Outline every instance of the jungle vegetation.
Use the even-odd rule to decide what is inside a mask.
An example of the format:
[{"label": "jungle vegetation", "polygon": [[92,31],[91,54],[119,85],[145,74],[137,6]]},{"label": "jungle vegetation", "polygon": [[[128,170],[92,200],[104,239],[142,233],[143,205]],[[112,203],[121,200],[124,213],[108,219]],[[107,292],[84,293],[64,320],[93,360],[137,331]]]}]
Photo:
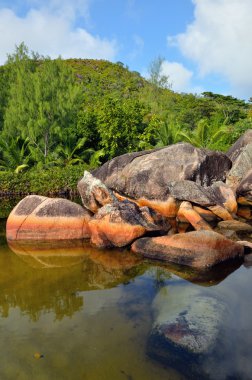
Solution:
[{"label": "jungle vegetation", "polygon": [[245,130],[252,127],[252,110],[251,101],[240,100],[234,97],[206,92],[199,95],[174,92],[168,78],[161,73],[162,58],[158,58],[150,64],[149,80],[144,79],[138,72],[131,71],[121,62],[113,63],[103,60],[79,59],[52,59],[30,51],[23,42],[8,56],[5,64],[0,67],[0,192],[17,192],[24,193],[35,192],[46,193],[75,188],[77,179],[82,175],[84,168],[94,168],[107,160],[124,153],[164,146],[185,140],[196,146],[225,151]]}]

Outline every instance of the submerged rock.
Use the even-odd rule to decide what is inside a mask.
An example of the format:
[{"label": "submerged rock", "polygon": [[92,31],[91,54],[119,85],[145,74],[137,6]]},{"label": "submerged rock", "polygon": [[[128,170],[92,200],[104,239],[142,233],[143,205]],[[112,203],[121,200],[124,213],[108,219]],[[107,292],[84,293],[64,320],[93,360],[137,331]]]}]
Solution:
[{"label": "submerged rock", "polygon": [[204,289],[188,285],[164,287],[160,290],[153,302],[154,318],[154,323],[147,344],[147,354],[152,358],[159,361],[166,366],[170,366],[180,371],[188,378],[204,378],[208,376],[203,370],[202,366],[204,359],[214,348],[217,343],[226,311],[226,305],[211,292]]},{"label": "submerged rock", "polygon": [[251,267],[252,265],[252,253],[248,254],[245,256],[244,262],[244,266],[247,267]]},{"label": "submerged rock", "polygon": [[29,195],[19,202],[9,215],[6,226],[6,232],[7,240],[53,240],[76,239],[88,238],[90,236],[89,231],[88,222],[90,219],[90,213],[81,206],[68,200],[60,198],[50,198],[34,195]]},{"label": "submerged rock", "polygon": [[89,225],[91,236],[91,243],[99,247],[114,247],[112,246],[122,247],[127,245],[137,238],[145,234],[146,231],[154,231],[167,232],[170,227],[169,223],[161,216],[150,210],[147,207],[139,208],[134,202],[125,201],[107,205],[102,207],[95,215],[89,223]]},{"label": "submerged rock", "polygon": [[243,257],[244,252],[244,248],[240,245],[213,231],[202,230],[200,231],[195,231],[182,234],[178,234],[171,236],[165,236],[150,238],[147,237],[139,239],[132,244],[131,248],[133,252],[139,253],[148,258],[184,265],[198,269],[205,269],[210,268],[220,263],[233,259]]}]

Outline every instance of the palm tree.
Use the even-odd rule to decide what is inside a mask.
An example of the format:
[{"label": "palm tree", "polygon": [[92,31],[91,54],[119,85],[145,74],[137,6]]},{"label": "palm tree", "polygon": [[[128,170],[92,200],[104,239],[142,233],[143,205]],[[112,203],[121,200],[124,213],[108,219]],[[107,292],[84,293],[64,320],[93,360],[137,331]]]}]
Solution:
[{"label": "palm tree", "polygon": [[174,122],[172,121],[164,120],[157,129],[156,132],[157,138],[157,142],[156,147],[161,147],[173,144],[179,141],[179,137],[178,133],[180,129],[178,125]]},{"label": "palm tree", "polygon": [[80,163],[87,163],[90,167],[95,167],[101,164],[100,159],[102,157],[105,155],[104,150],[102,149],[96,151],[92,148],[85,149],[84,146],[87,141],[87,137],[84,137],[79,139],[74,146],[74,139],[68,138],[67,144],[63,146],[62,144],[57,147],[55,152],[57,156],[54,162],[57,165],[64,165],[62,166],[72,165]]},{"label": "palm tree", "polygon": [[0,171],[13,171],[16,173],[18,173],[29,167],[30,157],[31,159],[30,146],[30,142],[28,137],[24,140],[19,136],[15,138],[7,139],[0,137]]},{"label": "palm tree", "polygon": [[191,131],[181,131],[183,130],[178,131],[177,136],[181,138],[182,140],[190,143],[196,147],[202,148],[217,149],[222,149],[223,145],[223,141],[229,132],[229,128],[224,123],[221,127],[210,124],[208,120],[202,118],[197,124],[196,128]]}]

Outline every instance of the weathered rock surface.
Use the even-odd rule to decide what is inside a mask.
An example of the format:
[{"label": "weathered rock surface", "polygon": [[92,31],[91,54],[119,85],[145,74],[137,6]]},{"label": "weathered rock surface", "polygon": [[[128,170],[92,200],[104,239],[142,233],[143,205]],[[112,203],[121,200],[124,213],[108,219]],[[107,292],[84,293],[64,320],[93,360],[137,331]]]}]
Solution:
[{"label": "weathered rock surface", "polygon": [[[99,247],[126,246],[138,238],[148,234],[150,239],[137,241],[132,248],[141,251],[145,256],[199,268],[206,268],[242,254],[242,248],[219,234],[211,235],[219,220],[232,221],[239,215],[242,220],[250,220],[252,199],[251,188],[252,168],[246,175],[235,190],[224,183],[232,165],[240,170],[247,170],[248,162],[246,157],[252,158],[251,130],[245,133],[228,152],[230,159],[223,153],[196,148],[187,143],[181,143],[150,151],[130,153],[115,158],[90,173],[86,171],[77,186],[85,208],[64,199],[52,199],[33,195],[22,200],[10,214],[7,224],[7,240],[27,240],[31,239],[50,240],[80,239],[90,237],[93,244]],[[218,231],[234,240],[250,240],[247,236],[237,236],[244,231],[222,228],[220,223]],[[184,233],[193,229],[203,234]],[[239,210],[237,206],[236,194],[238,196]],[[183,236],[172,236],[178,232]],[[164,238],[159,236],[169,233]],[[246,233],[250,233],[246,227]]]},{"label": "weathered rock surface", "polygon": [[170,196],[164,201],[156,200],[152,200],[144,198],[139,198],[141,199],[136,200],[132,198],[123,196],[115,192],[114,193],[116,197],[119,201],[126,200],[128,200],[135,203],[140,207],[147,207],[152,209],[166,217],[171,218],[175,218],[179,207],[179,203],[174,197]]},{"label": "weathered rock surface", "polygon": [[239,184],[247,174],[250,169],[251,169],[252,165],[252,141],[251,143],[245,146],[242,150],[240,154],[233,164],[232,168],[228,174],[227,179],[227,184],[234,189],[236,189]]},{"label": "weathered rock surface", "polygon": [[224,208],[231,214],[236,214],[238,205],[237,207],[236,195],[234,191],[226,184],[220,181],[216,181],[211,187],[212,196],[215,201],[215,205],[220,205]]},{"label": "weathered rock surface", "polygon": [[189,266],[198,269],[207,269],[225,261],[236,258],[243,257],[244,252],[244,248],[238,244],[213,231],[205,231],[195,231],[182,234],[178,234],[171,236],[165,236],[150,238],[147,237],[139,239],[133,243],[131,248],[133,252],[139,253],[148,258]]},{"label": "weathered rock surface", "polygon": [[251,220],[252,218],[252,208],[247,205],[240,205],[240,203],[237,211],[237,215],[242,218],[246,220]]},{"label": "weathered rock surface", "polygon": [[126,200],[121,202],[116,202],[112,204],[108,204],[104,206],[94,215],[93,219],[89,222],[89,226],[91,235],[91,243],[99,247],[114,247],[112,246],[122,247],[127,245],[137,238],[144,235],[146,231],[160,231],[167,232],[170,227],[168,222],[161,216],[150,210],[146,207],[139,208],[135,203]]},{"label": "weathered rock surface", "polygon": [[[249,129],[238,139],[232,147],[228,150],[227,155],[231,160],[233,164],[231,169],[227,177],[227,184],[231,186],[235,189],[243,179],[248,173],[251,169],[252,165],[252,129]],[[250,175],[250,181],[246,180],[247,183],[250,182],[250,192],[251,190],[251,173]]]},{"label": "weathered rock surface", "polygon": [[193,209],[206,221],[210,223],[212,222],[216,222],[217,218],[217,216],[211,211],[202,207],[198,206],[193,206]]},{"label": "weathered rock surface", "polygon": [[168,184],[168,188],[171,195],[176,199],[182,201],[187,201],[192,202],[201,206],[207,207],[216,204],[216,200],[215,198],[211,187],[206,188],[200,185],[195,182],[187,180],[181,180],[179,181],[175,181]]},{"label": "weathered rock surface", "polygon": [[242,152],[244,147],[245,147],[249,144],[252,143],[252,129],[248,129],[231,147],[226,154],[230,159],[233,162],[233,164]]},{"label": "weathered rock surface", "polygon": [[177,200],[185,201],[189,201],[195,204],[212,209],[214,213],[221,217],[225,219],[232,219],[231,213],[237,213],[237,204],[235,195],[234,191],[223,182],[219,181],[208,187],[204,187],[192,181],[184,180],[180,180],[182,181],[171,182],[168,186],[170,194]]},{"label": "weathered rock surface", "polygon": [[219,299],[207,290],[187,284],[182,286],[165,287],[160,290],[153,302],[154,316],[154,323],[147,344],[147,353],[150,357],[159,361],[164,365],[173,367],[186,375],[186,378],[203,378],[207,374],[202,373],[202,365],[205,357],[212,351],[217,343],[227,308],[223,301]]},{"label": "weathered rock surface", "polygon": [[233,231],[240,232],[245,232],[252,233],[252,226],[246,223],[241,222],[237,220],[234,220],[230,221],[222,221],[218,223],[219,230],[220,229],[231,230]]},{"label": "weathered rock surface", "polygon": [[245,204],[252,205],[252,169],[250,170],[249,170],[243,179],[239,184],[236,190],[236,193],[238,198],[238,202],[241,203]]},{"label": "weathered rock surface", "polygon": [[34,195],[30,195],[21,200],[12,211],[9,216],[7,221],[6,230],[7,240],[53,240],[76,239],[88,238],[90,236],[89,231],[88,222],[90,219],[90,214],[83,207],[68,200],[59,198],[50,198]]},{"label": "weathered rock surface", "polygon": [[113,203],[116,199],[111,190],[108,189],[99,179],[95,178],[92,174],[87,171],[85,171],[82,179],[78,183],[77,187],[81,197],[84,207],[91,211],[91,212],[96,213],[100,207],[110,203]]},{"label": "weathered rock surface", "polygon": [[168,183],[175,181],[186,180],[193,181],[202,186],[209,186],[216,181],[224,181],[227,173],[231,167],[231,162],[225,154],[204,149],[198,149],[187,143],[179,143],[158,150],[146,152],[141,155],[132,153],[117,157],[92,172],[94,176],[104,182],[107,187],[120,193],[135,199],[145,199],[161,201],[166,201],[169,196],[169,192]]}]

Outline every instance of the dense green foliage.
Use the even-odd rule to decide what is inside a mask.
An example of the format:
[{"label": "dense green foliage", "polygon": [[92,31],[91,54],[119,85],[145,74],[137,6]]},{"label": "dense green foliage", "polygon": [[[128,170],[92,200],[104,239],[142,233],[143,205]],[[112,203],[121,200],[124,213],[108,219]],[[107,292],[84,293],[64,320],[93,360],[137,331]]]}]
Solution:
[{"label": "dense green foliage", "polygon": [[252,127],[252,111],[250,103],[235,98],[206,92],[199,96],[191,94],[179,94],[172,91],[168,78],[161,73],[162,59],[159,58],[151,64],[149,82],[141,77],[139,73],[130,71],[120,62],[115,64],[101,60],[66,60],[58,59],[54,60],[29,51],[22,43],[8,58],[6,64],[0,67],[0,177],[1,191],[18,191],[21,187],[23,192],[39,192],[46,193],[48,189],[54,191],[73,188],[84,167],[92,168],[113,157],[127,152],[167,145],[181,141],[187,141],[199,147],[206,147],[212,149],[225,150],[247,129]]}]

